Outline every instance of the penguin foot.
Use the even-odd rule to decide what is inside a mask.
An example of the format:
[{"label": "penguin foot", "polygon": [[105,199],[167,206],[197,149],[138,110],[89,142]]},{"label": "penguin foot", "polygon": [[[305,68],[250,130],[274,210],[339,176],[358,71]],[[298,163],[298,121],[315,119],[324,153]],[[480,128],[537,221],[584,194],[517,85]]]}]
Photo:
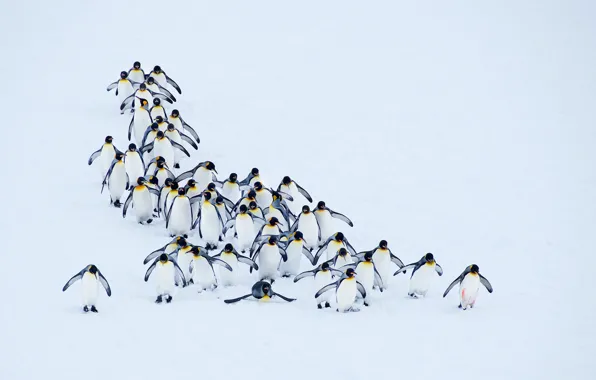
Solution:
[{"label": "penguin foot", "polygon": [[166,299],[167,304],[168,303],[172,303],[171,302],[173,298],[172,296],[168,295]]},{"label": "penguin foot", "polygon": [[325,302],[325,308],[330,308],[331,306],[329,302]]},{"label": "penguin foot", "polygon": [[458,306],[458,308],[462,309],[460,308],[462,308],[461,302]]},{"label": "penguin foot", "polygon": [[321,304],[318,304],[317,307],[318,309],[322,309],[323,308]]},{"label": "penguin foot", "polygon": [[418,296],[414,293],[409,293],[408,296],[412,297],[410,298],[416,298],[417,300]]},{"label": "penguin foot", "polygon": [[363,305],[367,307],[370,305],[366,302],[362,303],[365,304]]},{"label": "penguin foot", "polygon": [[92,307],[91,305],[91,311],[95,313],[99,313],[98,312],[97,308],[93,305]]},{"label": "penguin foot", "polygon": [[158,212],[158,209],[156,208],[155,207],[153,211],[156,213]]},{"label": "penguin foot", "polygon": [[89,310],[90,309],[86,306],[85,307],[84,305],[83,310],[86,314]]},{"label": "penguin foot", "polygon": [[183,234],[183,237],[186,239],[188,239],[188,234]]},{"label": "penguin foot", "polygon": [[153,220],[154,219],[149,219],[145,222],[148,224],[151,224]]},{"label": "penguin foot", "polygon": [[188,283],[190,284],[194,284],[194,280],[191,278]]},{"label": "penguin foot", "polygon": [[117,200],[113,203],[114,207],[119,208],[123,205],[122,204],[119,200]]},{"label": "penguin foot", "polygon": [[163,296],[159,295],[156,300],[155,303],[159,303],[158,304],[162,303],[162,297]]},{"label": "penguin foot", "polygon": [[180,169],[180,167],[179,163],[175,163],[174,166],[174,168],[179,169]]}]

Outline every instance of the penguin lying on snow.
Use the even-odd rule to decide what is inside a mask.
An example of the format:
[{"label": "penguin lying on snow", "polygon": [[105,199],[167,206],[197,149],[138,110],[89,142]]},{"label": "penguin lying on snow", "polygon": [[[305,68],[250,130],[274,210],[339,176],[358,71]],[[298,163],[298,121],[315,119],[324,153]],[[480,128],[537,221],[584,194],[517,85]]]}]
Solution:
[{"label": "penguin lying on snow", "polygon": [[111,296],[111,289],[108,282],[96,266],[91,263],[75,275],[64,285],[62,291],[66,291],[73,283],[80,279],[82,282],[82,292],[83,312],[89,312],[89,306],[91,311],[97,313],[98,311],[95,305],[97,300],[99,283],[104,287],[108,296]]},{"label": "penguin lying on snow", "polygon": [[480,285],[481,284],[485,286],[489,293],[493,292],[492,286],[488,280],[480,274],[478,265],[472,264],[465,269],[447,288],[443,295],[444,298],[454,286],[458,283],[460,284],[459,296],[460,300],[459,308],[467,309],[467,307],[473,308],[475,303]]},{"label": "penguin lying on snow", "polygon": [[266,281],[258,281],[253,285],[251,294],[248,294],[237,298],[224,300],[224,302],[228,304],[235,303],[252,296],[254,298],[261,301],[268,301],[275,297],[279,297],[285,301],[290,302],[294,301],[297,299],[289,298],[285,297],[278,293],[274,292],[271,288],[271,284]]},{"label": "penguin lying on snow", "polygon": [[428,253],[417,262],[406,265],[394,273],[394,276],[409,269],[414,268],[410,280],[410,285],[408,295],[413,298],[418,298],[418,295],[426,296],[426,294],[430,286],[431,275],[436,271],[440,277],[443,273],[442,267],[436,262],[432,253]]}]

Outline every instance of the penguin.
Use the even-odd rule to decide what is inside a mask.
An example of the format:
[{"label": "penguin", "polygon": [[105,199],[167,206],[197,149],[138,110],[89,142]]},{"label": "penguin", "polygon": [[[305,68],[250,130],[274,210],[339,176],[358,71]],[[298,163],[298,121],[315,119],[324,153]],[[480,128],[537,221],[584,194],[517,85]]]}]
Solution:
[{"label": "penguin", "polygon": [[254,262],[258,257],[259,275],[260,280],[268,279],[273,283],[278,276],[278,267],[280,263],[280,255],[283,262],[287,262],[287,255],[285,249],[278,244],[277,236],[269,236],[268,240],[261,243],[251,258]]},{"label": "penguin", "polygon": [[198,188],[202,191],[207,187],[207,185],[217,179],[215,175],[217,172],[214,163],[210,161],[205,161],[200,163],[192,169],[179,175],[176,179],[177,182],[180,182],[191,177],[195,179]]},{"label": "penguin", "polygon": [[[190,250],[191,246],[189,246],[186,240],[183,236],[178,236],[173,238],[170,242],[163,246],[152,252],[144,259],[143,264],[145,265],[163,253],[169,255],[173,254],[177,254],[179,250],[184,249],[184,253]],[[177,261],[181,261],[179,260],[183,257],[179,255]],[[188,247],[188,249],[184,248]]]},{"label": "penguin", "polygon": [[82,298],[83,310],[86,314],[90,309],[93,313],[98,313],[96,306],[99,291],[98,290],[100,283],[104,288],[109,298],[112,294],[110,286],[107,280],[96,266],[92,264],[88,265],[79,272],[69,279],[62,289],[63,292],[67,290],[72,284],[79,280],[82,282],[82,289],[81,294]]},{"label": "penguin", "polygon": [[[283,176],[281,183],[277,186],[277,191],[285,193],[295,198],[299,193],[311,204],[313,200],[309,193],[296,182],[292,180],[289,176]],[[288,205],[289,205],[293,213],[299,212],[297,206],[296,202],[290,201]]]},{"label": "penguin", "polygon": [[158,129],[163,132],[165,133],[167,129],[168,124],[169,124],[161,115],[157,115],[154,119],[155,121],[158,125]]},{"label": "penguin", "polygon": [[271,190],[264,188],[261,182],[257,181],[254,184],[253,188],[255,192],[255,197],[258,205],[262,208],[266,208],[270,206],[273,200]]},{"label": "penguin", "polygon": [[177,149],[181,151],[188,157],[190,157],[190,153],[181,145],[173,141],[169,138],[165,136],[164,132],[158,131],[154,140],[141,148],[141,152],[150,152],[154,149],[154,155],[163,157],[168,165],[174,165],[174,149]]},{"label": "penguin", "polygon": [[326,261],[331,265],[335,268],[340,268],[347,265],[354,263],[354,260],[347,249],[343,247],[341,247],[334,256],[334,257]]},{"label": "penguin", "polygon": [[320,241],[321,233],[317,219],[314,213],[310,211],[310,207],[307,205],[302,206],[302,212],[297,216],[296,220],[293,225],[290,229],[291,232],[298,230],[302,231],[305,237],[305,244],[307,248],[311,251],[317,246],[318,241]]},{"label": "penguin", "polygon": [[203,192],[201,205],[198,216],[193,226],[194,229],[198,224],[200,238],[206,242],[206,250],[213,250],[217,248],[223,226],[223,221],[216,206],[211,201],[211,194],[208,192]]},{"label": "penguin", "polygon": [[265,208],[263,212],[266,216],[265,220],[268,220],[275,216],[279,220],[284,220],[283,229],[285,230],[290,228],[291,224],[290,222],[291,218],[296,219],[296,218],[291,212],[287,204],[283,199],[280,193],[274,192],[272,195],[273,200],[269,207]]},{"label": "penguin", "polygon": [[252,201],[256,202],[256,192],[252,189],[251,189],[242,196],[240,200],[236,202],[232,209],[235,212],[240,205],[244,205],[248,206]]},{"label": "penguin", "polygon": [[192,283],[193,281],[189,269],[189,265],[192,259],[192,255],[191,250],[194,246],[188,243],[189,242],[185,239],[189,236],[186,235],[175,237],[177,246],[174,250],[168,253],[168,248],[167,246],[163,253],[169,254],[169,257],[174,258],[180,267],[184,275],[184,278],[187,279],[187,283]]},{"label": "penguin", "polygon": [[337,312],[358,311],[354,306],[354,305],[358,291],[362,297],[366,299],[366,291],[364,287],[355,277],[357,274],[352,268],[348,268],[343,276],[337,281],[327,285],[322,288],[314,295],[316,299],[326,292],[335,288],[336,296]]},{"label": "penguin", "polygon": [[153,105],[150,109],[150,115],[154,120],[157,116],[161,116],[164,120],[167,120],[167,113],[164,107],[162,106],[161,101],[159,98],[154,98],[153,101]]},{"label": "penguin", "polygon": [[287,256],[287,261],[281,263],[279,270],[282,276],[285,277],[296,276],[300,271],[300,267],[303,254],[312,265],[314,258],[309,250],[305,246],[306,242],[303,238],[303,233],[300,231],[295,231],[290,237],[285,245],[285,249]]},{"label": "penguin", "polygon": [[[157,205],[158,213],[160,213],[164,212],[165,207],[164,205],[167,195],[172,189],[172,184],[174,181],[170,178],[166,178],[165,182],[164,180],[164,184],[160,189],[160,193],[159,193]],[[176,191],[177,189],[177,184],[176,186]],[[193,215],[195,215],[194,212]]]},{"label": "penguin", "polygon": [[[196,185],[196,181],[192,178],[187,181],[185,188],[188,197],[191,198],[198,196],[201,196],[202,192]],[[194,201],[191,205],[193,218],[194,217],[199,214],[198,213],[200,207],[200,203]]]},{"label": "penguin", "polygon": [[236,251],[231,243],[227,243],[222,251],[213,257],[214,258],[220,259],[228,264],[232,269],[232,271],[226,270],[220,270],[220,275],[221,281],[223,286],[229,286],[236,285],[238,274],[239,272],[238,267],[238,263],[242,263],[250,266],[251,269],[258,270],[259,268],[257,264],[252,260],[248,257],[244,256],[240,254]]},{"label": "penguin", "polygon": [[135,91],[133,86],[133,82],[128,78],[128,74],[125,70],[120,73],[120,79],[110,84],[107,88],[108,92],[115,88],[116,89],[115,94],[118,98],[120,104]]},{"label": "penguin", "polygon": [[227,263],[219,258],[211,257],[208,255],[206,250],[195,245],[190,251],[192,254],[192,259],[189,265],[189,271],[192,275],[193,283],[199,286],[199,293],[200,293],[206,290],[212,290],[218,287],[217,280],[213,266],[213,264],[217,264],[230,272],[233,272],[233,268]]},{"label": "penguin", "polygon": [[353,223],[349,218],[342,214],[329,209],[326,205],[324,201],[319,201],[316,208],[314,212],[320,227],[321,233],[321,239],[319,242],[320,247],[336,230],[332,218],[335,218],[343,221],[353,228]]},{"label": "penguin", "polygon": [[121,152],[113,144],[113,136],[106,136],[104,140],[104,144],[97,151],[93,152],[88,160],[88,165],[92,165],[93,162],[99,157],[99,170],[101,175],[101,179],[103,180],[113,161],[117,153]]},{"label": "penguin", "polygon": [[258,226],[264,224],[264,219],[258,217],[249,212],[246,205],[241,205],[238,213],[234,218],[227,221],[222,232],[224,235],[230,228],[234,227],[237,238],[238,249],[243,253],[252,246],[252,244],[256,236]]},{"label": "penguin", "polygon": [[252,215],[257,217],[258,218],[265,220],[264,213],[262,209],[258,207],[256,201],[253,201],[249,203],[248,210]]},{"label": "penguin", "polygon": [[126,213],[129,206],[132,203],[135,210],[135,215],[138,223],[143,224],[145,223],[150,224],[153,220],[153,201],[150,194],[160,195],[158,191],[147,185],[147,180],[143,177],[139,177],[137,180],[137,185],[131,188],[128,196],[124,204],[123,211],[123,218],[126,218]]},{"label": "penguin", "polygon": [[172,301],[173,297],[174,288],[181,283],[183,287],[188,286],[182,270],[175,260],[171,260],[167,254],[163,253],[151,264],[145,275],[144,281],[147,282],[154,269],[156,272],[156,290],[157,294],[156,303],[162,303],[164,296],[168,304]]},{"label": "penguin", "polygon": [[132,143],[128,145],[128,150],[124,154],[124,166],[129,178],[133,178],[131,179],[142,177],[145,175],[145,165],[141,153],[137,151],[137,147],[136,144]]},{"label": "penguin", "polygon": [[187,131],[196,141],[198,145],[200,143],[200,139],[196,131],[182,119],[178,110],[177,109],[173,109],[170,114],[168,118],[169,122],[175,125],[176,129],[181,132],[185,132]]},{"label": "penguin", "polygon": [[363,260],[356,263],[344,265],[338,269],[344,273],[349,268],[353,268],[357,274],[356,279],[361,283],[362,283],[367,293],[367,296],[364,300],[364,306],[369,306],[370,302],[370,298],[368,297],[372,293],[375,286],[379,288],[382,293],[384,289],[381,277],[375,266],[373,259],[373,252],[366,252],[363,257]]},{"label": "penguin", "polygon": [[185,188],[178,188],[178,195],[173,199],[171,207],[169,207],[166,218],[166,227],[171,237],[178,235],[187,235],[192,228],[193,222],[193,218],[191,206],[191,202],[198,201],[200,197],[197,197],[191,200],[186,195]]},{"label": "penguin", "polygon": [[393,263],[399,267],[397,268],[403,268],[404,264],[401,259],[394,255],[388,247],[388,242],[385,240],[381,240],[379,244],[375,249],[368,251],[361,252],[356,255],[361,261],[367,253],[372,253],[372,257],[375,267],[378,271],[380,275],[385,288],[387,288],[388,281],[390,277],[390,263]]},{"label": "penguin", "polygon": [[342,232],[337,232],[328,238],[325,243],[321,246],[315,255],[315,266],[318,261],[322,254],[325,250],[327,254],[327,260],[333,259],[341,248],[346,248],[351,255],[355,256],[356,252]]},{"label": "penguin", "polygon": [[[159,131],[159,127],[157,123],[155,122],[150,125],[149,125],[145,131],[142,139],[141,148],[149,143],[155,140]],[[157,160],[157,158],[161,156],[154,154],[149,163],[149,166],[153,161],[153,159]],[[146,157],[150,157],[148,153],[145,153]],[[165,163],[165,158],[161,157],[164,161]],[[149,167],[148,165],[147,169],[148,171],[150,166]],[[142,148],[141,151],[143,154],[142,150]]]},{"label": "penguin", "polygon": [[262,242],[267,240],[269,236],[280,236],[283,232],[280,227],[280,223],[277,218],[273,217],[268,222],[263,225],[257,233],[252,246],[252,251]]},{"label": "penguin", "polygon": [[260,177],[259,170],[257,167],[251,169],[251,171],[248,175],[244,180],[240,181],[239,185],[242,186],[249,187],[253,187],[255,182],[259,182],[263,183],[263,182]]},{"label": "penguin", "polygon": [[153,211],[154,212],[153,217],[157,217],[159,214],[159,212],[157,208],[159,196],[156,194],[159,194],[160,190],[159,181],[157,177],[152,175],[148,177],[147,187],[151,188],[155,190],[151,192],[151,195]]},{"label": "penguin", "polygon": [[443,273],[443,268],[436,262],[432,253],[427,253],[417,262],[409,264],[401,268],[394,273],[394,276],[400,273],[404,272],[408,269],[413,269],[413,271],[410,280],[408,295],[413,298],[418,298],[418,295],[425,296],[430,286],[431,276],[435,271],[441,277]]},{"label": "penguin", "polygon": [[155,65],[153,70],[149,73],[148,77],[153,77],[158,84],[163,87],[166,87],[168,83],[169,84],[174,88],[175,88],[178,93],[181,94],[181,90],[177,83],[164,72],[159,65]]},{"label": "penguin", "polygon": [[221,195],[217,195],[214,203],[220,214],[222,218],[224,224],[224,226],[227,221],[231,219],[231,215],[226,202],[227,201],[229,201],[222,196]]},{"label": "penguin", "polygon": [[487,289],[489,293],[493,293],[493,288],[488,279],[479,273],[479,268],[477,264],[472,264],[465,269],[447,288],[442,297],[446,297],[449,292],[456,284],[460,283],[459,295],[460,303],[458,307],[466,311],[468,307],[473,308],[475,304],[480,286],[481,283]]},{"label": "penguin", "polygon": [[238,202],[241,196],[240,186],[237,181],[237,173],[231,173],[226,181],[214,181],[221,189],[221,195],[229,199],[233,202]]},{"label": "penguin", "polygon": [[140,104],[139,108],[133,113],[131,120],[129,124],[128,133],[128,140],[132,142],[132,138],[133,132],[137,146],[142,146],[143,140],[149,125],[153,124],[153,120],[148,109],[148,103],[146,99],[136,98],[139,100]]},{"label": "penguin", "polygon": [[119,152],[116,156],[107,172],[102,184],[101,193],[103,193],[104,186],[107,182],[110,195],[110,205],[115,205],[113,206],[119,208],[122,206],[120,199],[129,186],[129,177],[127,174],[123,160],[124,155]]},{"label": "penguin", "polygon": [[132,68],[127,73],[130,80],[131,80],[138,83],[143,83],[145,80],[145,74],[142,68],[141,67],[141,63],[137,61],[135,61]]},{"label": "penguin", "polygon": [[154,158],[150,159],[146,167],[145,171],[145,175],[149,174],[150,173],[154,173],[157,168],[157,163],[160,162],[165,163],[165,159],[163,157],[159,156],[155,156]]},{"label": "penguin", "polygon": [[[314,277],[315,292],[330,283],[335,276],[343,276],[344,272],[331,268],[329,262],[325,262],[313,270],[305,271],[297,275],[296,276],[293,281],[295,283],[302,279],[310,276]],[[317,308],[319,309],[331,307],[330,302],[333,294],[329,292],[325,292],[316,299]]]},{"label": "penguin", "polygon": [[[178,190],[179,186],[177,182],[173,181],[170,185],[170,189],[165,195],[165,199],[163,199],[163,202],[160,198],[159,203],[162,208],[164,221],[167,216],[168,211],[172,204],[173,200],[178,194]],[[160,193],[161,197],[162,193]]]},{"label": "penguin", "polygon": [[[166,130],[165,134],[170,140],[182,145],[182,141],[186,142],[190,145],[196,150],[198,150],[198,147],[194,141],[188,136],[178,131],[172,123],[169,123]],[[180,162],[182,158],[182,153],[178,149],[174,151],[174,168],[179,169],[180,167]]]},{"label": "penguin", "polygon": [[157,83],[153,77],[147,77],[145,81],[145,83],[147,87],[147,89],[155,93],[162,93],[172,100],[174,102],[178,101],[175,97],[169,90]]},{"label": "penguin", "polygon": [[285,301],[290,302],[297,300],[295,299],[286,297],[278,293],[274,292],[271,288],[271,283],[262,280],[255,283],[252,287],[251,293],[237,298],[223,300],[227,304],[235,303],[248,298],[251,297],[259,301],[268,301],[276,297],[278,297]]},{"label": "penguin", "polygon": [[131,112],[135,112],[140,106],[140,102],[135,99],[143,99],[147,100],[148,104],[152,104],[153,98],[154,93],[147,89],[146,83],[141,83],[138,89],[132,94],[123,100],[120,106],[120,110],[123,112],[127,109],[131,108]]},{"label": "penguin", "polygon": [[157,178],[159,182],[164,183],[167,178],[174,180],[175,176],[168,168],[165,162],[163,161],[157,161],[156,164],[155,171],[154,169],[153,175]]}]

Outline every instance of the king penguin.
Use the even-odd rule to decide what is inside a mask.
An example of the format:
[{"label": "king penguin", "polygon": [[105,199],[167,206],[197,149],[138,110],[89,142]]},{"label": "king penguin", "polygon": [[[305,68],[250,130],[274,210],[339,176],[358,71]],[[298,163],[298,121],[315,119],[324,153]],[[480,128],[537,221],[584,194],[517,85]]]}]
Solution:
[{"label": "king penguin", "polygon": [[121,205],[120,199],[125,191],[129,186],[129,178],[126,172],[125,165],[123,161],[124,155],[119,152],[116,156],[107,172],[102,184],[101,193],[102,192],[107,182],[110,195],[110,204],[112,204],[119,209]]},{"label": "king penguin", "polygon": [[113,136],[106,136],[104,140],[104,144],[96,151],[92,153],[88,161],[88,165],[92,165],[92,164],[98,157],[100,162],[99,169],[100,174],[102,180],[103,180],[113,161],[117,152],[121,153],[113,144]]},{"label": "king penguin", "polygon": [[237,298],[224,300],[225,303],[229,304],[238,302],[247,298],[252,297],[257,300],[262,301],[268,301],[276,297],[278,297],[285,301],[290,302],[297,300],[295,299],[286,297],[280,294],[273,291],[271,287],[271,283],[262,280],[255,283],[252,287],[251,293]]},{"label": "king penguin", "polygon": [[[335,276],[343,276],[344,272],[331,268],[329,262],[324,262],[319,266],[312,270],[302,272],[295,277],[293,281],[295,283],[302,279],[310,276],[314,276],[314,282],[315,292],[330,283]],[[319,309],[331,307],[330,302],[332,297],[332,293],[327,292],[320,294],[316,300],[317,308]]]},{"label": "king penguin", "polygon": [[413,298],[418,298],[418,296],[426,296],[428,290],[431,282],[432,276],[435,272],[441,277],[443,273],[442,267],[436,262],[432,253],[427,253],[417,262],[406,265],[394,273],[394,276],[400,273],[404,272],[408,269],[413,269],[413,270],[410,280],[408,295]]},{"label": "king penguin", "polygon": [[489,293],[493,293],[493,288],[489,281],[484,276],[480,274],[478,265],[472,264],[465,269],[448,287],[442,297],[446,297],[449,292],[456,284],[460,283],[459,295],[460,303],[458,307],[466,310],[468,307],[473,308],[475,304],[480,286],[481,283],[487,289]]},{"label": "king penguin", "polygon": [[62,290],[62,291],[66,291],[71,285],[80,279],[82,283],[82,289],[81,296],[82,294],[83,311],[86,312],[90,311],[97,313],[96,303],[97,301],[99,291],[99,283],[103,286],[108,296],[110,297],[112,293],[109,283],[103,275],[95,265],[91,264],[83,269],[67,281]]},{"label": "king penguin", "polygon": [[232,271],[226,270],[220,270],[220,275],[223,286],[229,286],[236,285],[238,277],[239,270],[238,269],[238,263],[242,263],[250,266],[252,269],[257,270],[259,269],[258,265],[252,260],[249,258],[240,254],[236,251],[231,243],[227,243],[222,251],[218,254],[212,257],[220,259],[227,263],[232,269]]},{"label": "king penguin", "polygon": [[156,303],[162,303],[164,297],[166,298],[166,302],[170,303],[172,300],[175,287],[181,283],[184,288],[187,284],[183,272],[176,261],[170,259],[168,255],[163,253],[151,264],[146,273],[144,279],[146,283],[153,271],[156,270],[156,290],[157,294]]},{"label": "king penguin", "polygon": [[343,276],[337,281],[327,285],[322,288],[314,295],[316,299],[326,292],[335,288],[336,295],[337,312],[358,311],[354,306],[358,291],[364,299],[366,296],[366,291],[364,287],[355,277],[357,274],[352,268],[348,268]]}]

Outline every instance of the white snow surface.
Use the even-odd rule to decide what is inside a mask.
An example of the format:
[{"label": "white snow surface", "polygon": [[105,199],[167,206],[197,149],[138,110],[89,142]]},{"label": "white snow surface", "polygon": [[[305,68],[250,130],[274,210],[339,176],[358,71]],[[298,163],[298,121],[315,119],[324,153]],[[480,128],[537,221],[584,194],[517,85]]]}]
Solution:
[{"label": "white snow surface", "polygon": [[[593,379],[596,348],[593,260],[596,236],[596,116],[596,3],[588,1],[413,2],[393,1],[173,1],[106,1],[96,2],[2,2],[2,43],[3,169],[3,199],[0,328],[0,379],[319,379],[347,377],[354,379]],[[223,299],[247,294],[255,279],[246,275],[238,286],[199,295],[193,287],[180,290],[171,304],[156,305],[153,283],[144,281],[143,257],[170,240],[163,222],[143,227],[110,206],[108,193],[101,194],[97,168],[87,166],[87,159],[110,134],[119,150],[126,150],[129,115],[120,115],[116,96],[105,88],[138,59],[147,73],[157,63],[183,88],[175,105],[203,140],[183,169],[205,160],[213,161],[222,179],[234,170],[241,180],[256,165],[270,187],[289,174],[318,200],[353,219],[355,227],[337,224],[358,251],[371,249],[386,238],[392,251],[407,264],[432,251],[446,273],[436,278],[426,299],[407,299],[408,274],[393,277],[388,291],[374,295],[374,304],[355,314],[315,309],[311,278],[296,283],[282,278],[272,288],[298,302],[223,304]],[[96,264],[111,284],[113,297],[100,293],[99,314],[83,314],[79,305],[80,281],[62,293],[64,283],[87,264]],[[474,310],[458,310],[457,288],[442,299],[446,286],[473,262],[492,283],[494,294],[482,288]]]}]

